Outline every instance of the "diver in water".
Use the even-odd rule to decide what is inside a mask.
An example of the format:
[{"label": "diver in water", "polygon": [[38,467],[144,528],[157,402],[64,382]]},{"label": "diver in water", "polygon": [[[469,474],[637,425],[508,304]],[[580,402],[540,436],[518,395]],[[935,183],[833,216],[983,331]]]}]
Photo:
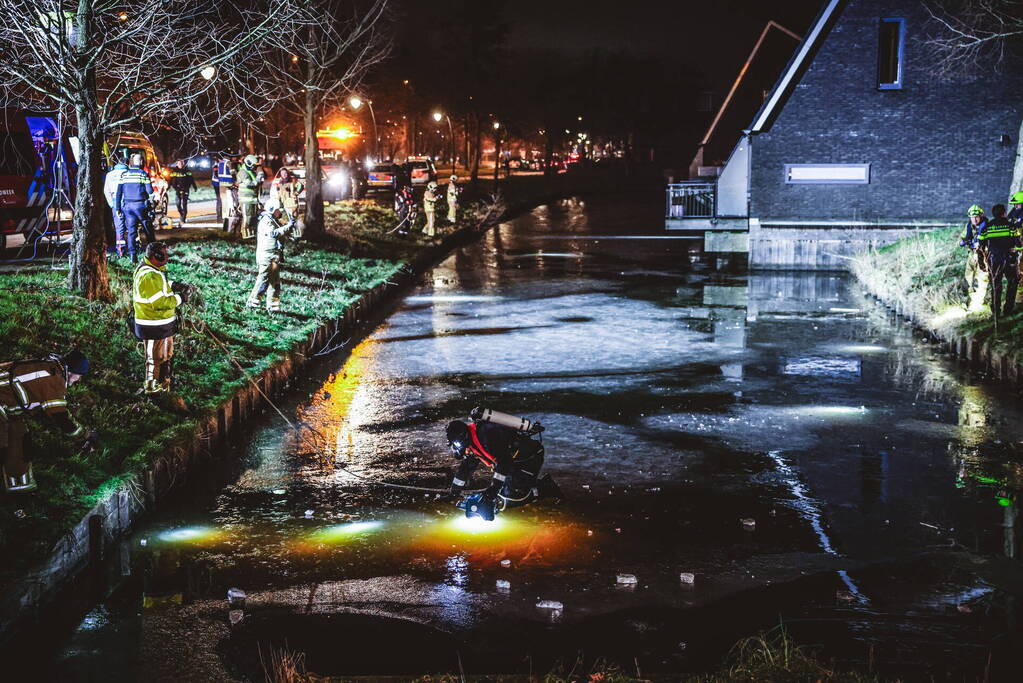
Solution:
[{"label": "diver in water", "polygon": [[454,454],[461,462],[451,484],[450,498],[459,498],[475,470],[481,463],[494,470],[491,485],[484,491],[469,496],[457,505],[466,511],[466,517],[478,516],[492,521],[497,513],[511,507],[522,506],[541,498],[560,501],[562,493],[549,475],[539,476],[545,453],[542,442],[531,437],[538,436],[545,429],[538,423],[487,409],[475,408],[470,414],[471,422],[453,421],[447,426],[447,439]]}]

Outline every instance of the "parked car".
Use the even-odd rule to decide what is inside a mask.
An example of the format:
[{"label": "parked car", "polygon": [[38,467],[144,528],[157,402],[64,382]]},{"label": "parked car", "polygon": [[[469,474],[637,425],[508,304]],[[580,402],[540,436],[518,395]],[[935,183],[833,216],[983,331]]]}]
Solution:
[{"label": "parked car", "polygon": [[[350,184],[348,180],[347,169],[335,166],[321,166],[322,197],[324,202],[336,202],[344,200],[350,190]],[[293,175],[303,183],[303,189],[299,196],[299,201],[305,201],[306,195],[306,168],[303,166],[287,167]],[[273,178],[268,176],[270,182]]]},{"label": "parked car", "polygon": [[437,173],[432,159],[427,156],[409,156],[407,161],[411,168],[411,182],[413,186],[420,185],[425,185],[430,182],[437,180]]},{"label": "parked car", "polygon": [[395,182],[399,170],[395,164],[386,163],[369,166],[366,183],[367,187],[367,191],[380,190],[394,190]]}]

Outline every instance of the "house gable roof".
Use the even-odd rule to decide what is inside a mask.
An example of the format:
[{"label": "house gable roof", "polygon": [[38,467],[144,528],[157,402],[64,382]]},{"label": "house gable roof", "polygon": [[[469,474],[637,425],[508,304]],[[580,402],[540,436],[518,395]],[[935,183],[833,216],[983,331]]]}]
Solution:
[{"label": "house gable roof", "polygon": [[810,65],[819,48],[823,43],[848,0],[827,0],[772,90],[753,120],[750,129],[751,134],[768,130],[785,104],[803,74]]}]

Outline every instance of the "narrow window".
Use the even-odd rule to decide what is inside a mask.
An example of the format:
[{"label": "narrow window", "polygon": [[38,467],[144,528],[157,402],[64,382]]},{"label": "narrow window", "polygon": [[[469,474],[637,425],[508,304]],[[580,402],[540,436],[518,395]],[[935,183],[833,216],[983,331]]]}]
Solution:
[{"label": "narrow window", "polygon": [[903,60],[905,25],[905,20],[901,18],[886,18],[881,20],[879,30],[878,85],[878,89],[901,89],[903,85]]}]

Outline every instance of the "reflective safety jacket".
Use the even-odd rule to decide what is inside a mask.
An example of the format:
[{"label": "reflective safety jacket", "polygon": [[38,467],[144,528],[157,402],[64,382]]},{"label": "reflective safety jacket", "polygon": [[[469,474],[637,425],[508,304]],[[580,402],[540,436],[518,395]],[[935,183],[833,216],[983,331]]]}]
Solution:
[{"label": "reflective safety jacket", "polygon": [[1000,258],[1011,253],[1014,248],[1020,247],[1020,232],[1018,227],[1010,223],[1007,219],[1003,218],[991,218],[985,224],[978,237],[979,243],[987,249],[990,257]]},{"label": "reflective safety jacket", "polygon": [[230,160],[222,160],[217,164],[216,177],[219,184],[228,185],[233,185],[235,182],[235,175]]},{"label": "reflective safety jacket", "polygon": [[262,172],[251,168],[242,163],[238,168],[238,174],[237,178],[239,203],[254,203],[258,201],[259,192],[262,181]]},{"label": "reflective safety jacket", "polygon": [[176,308],[182,302],[181,297],[172,291],[171,282],[166,276],[164,267],[156,267],[145,257],[135,270],[133,280],[133,301],[135,324],[145,327],[165,327],[170,337],[173,333],[174,325],[177,319]]},{"label": "reflective safety jacket", "polygon": [[448,183],[446,192],[447,196],[447,200],[449,204],[453,202],[457,203],[459,196],[461,192],[461,188],[453,181]]},{"label": "reflective safety jacket", "polygon": [[289,216],[285,219],[284,225],[278,222],[271,213],[264,211],[260,215],[257,225],[256,256],[257,263],[269,263],[274,257],[279,258],[283,257],[284,244],[288,241],[289,235],[295,224],[294,220]]},{"label": "reflective safety jacket", "polygon": [[109,207],[116,206],[115,202],[117,191],[122,173],[128,169],[128,166],[122,162],[118,162],[105,176],[103,193]]},{"label": "reflective safety jacket", "polygon": [[1014,208],[1010,211],[1006,217],[1008,221],[1018,226],[1023,224],[1023,206],[1018,208]]},{"label": "reflective safety jacket", "polygon": [[466,456],[462,461],[452,481],[452,486],[458,490],[463,489],[480,463],[494,470],[493,479],[487,493],[497,494],[504,489],[506,493],[514,493],[532,487],[543,463],[544,452],[541,444],[512,428],[489,422],[477,422],[468,425],[470,438]]},{"label": "reflective safety jacket", "polygon": [[62,431],[74,437],[85,436],[86,429],[75,422],[70,415],[66,398],[67,384],[67,369],[59,360],[48,359],[10,362],[0,364],[0,421],[36,415],[44,415],[55,421]]},{"label": "reflective safety jacket", "polygon": [[119,209],[126,203],[145,203],[153,193],[153,186],[149,175],[144,169],[130,167],[121,172],[116,193],[114,206]]},{"label": "reflective safety jacket", "polygon": [[180,169],[175,167],[170,171],[170,183],[177,193],[187,193],[194,189],[198,189],[197,185],[194,179],[192,172],[183,168]]}]

